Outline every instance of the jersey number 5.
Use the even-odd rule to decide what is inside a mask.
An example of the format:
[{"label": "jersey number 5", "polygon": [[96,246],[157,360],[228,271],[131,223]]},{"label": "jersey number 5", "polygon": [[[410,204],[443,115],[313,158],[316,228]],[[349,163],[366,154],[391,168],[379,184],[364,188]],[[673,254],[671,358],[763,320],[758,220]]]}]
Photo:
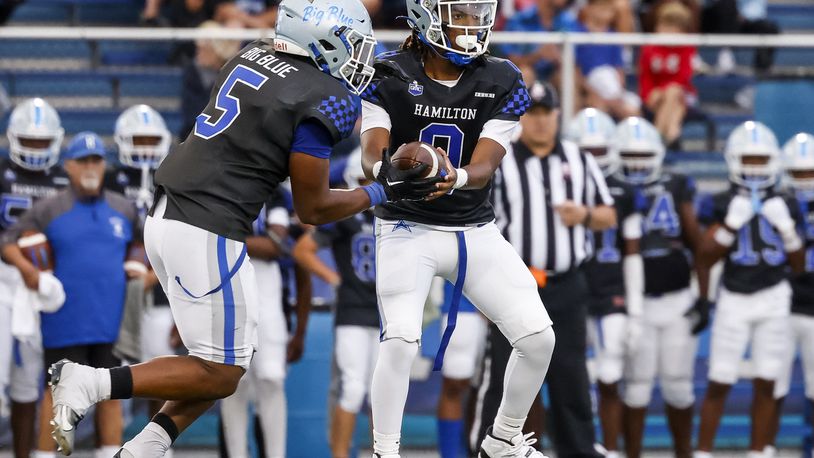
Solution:
[{"label": "jersey number 5", "polygon": [[32,207],[32,200],[30,197],[10,194],[4,194],[0,199],[0,223],[4,228],[8,228],[17,222],[20,215],[21,215]]},{"label": "jersey number 5", "polygon": [[197,116],[193,134],[204,139],[210,139],[225,131],[237,118],[241,113],[240,100],[231,93],[237,83],[242,83],[258,91],[268,79],[268,77],[246,66],[238,65],[229,74],[217,94],[215,104],[215,108],[220,112],[216,121],[211,120],[217,116],[204,113]]}]

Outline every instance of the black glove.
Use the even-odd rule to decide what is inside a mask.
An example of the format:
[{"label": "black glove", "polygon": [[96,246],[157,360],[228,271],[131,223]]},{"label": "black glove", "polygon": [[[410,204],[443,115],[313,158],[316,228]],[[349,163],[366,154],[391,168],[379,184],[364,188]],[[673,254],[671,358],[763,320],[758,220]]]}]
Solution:
[{"label": "black glove", "polygon": [[405,170],[401,170],[391,165],[391,155],[388,149],[383,149],[382,156],[382,164],[376,179],[383,187],[389,203],[402,200],[422,200],[437,189],[435,185],[444,179],[439,176],[428,178],[420,178],[423,174],[429,168],[429,164],[420,164],[412,168]]},{"label": "black glove", "polygon": [[692,332],[694,336],[700,333],[709,326],[711,303],[709,300],[702,298],[698,298],[693,306],[684,316],[688,318],[692,325]]}]

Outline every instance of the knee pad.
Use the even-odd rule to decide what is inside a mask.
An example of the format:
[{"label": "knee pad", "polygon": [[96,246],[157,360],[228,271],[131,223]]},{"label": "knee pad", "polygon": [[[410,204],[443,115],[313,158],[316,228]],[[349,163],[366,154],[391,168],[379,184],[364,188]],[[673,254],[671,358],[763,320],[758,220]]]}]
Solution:
[{"label": "knee pad", "polygon": [[673,380],[662,381],[660,385],[662,396],[666,404],[678,409],[684,409],[692,406],[695,400],[692,383],[691,380],[675,379]]},{"label": "knee pad", "polygon": [[624,401],[627,406],[634,408],[641,408],[646,407],[649,405],[651,398],[653,386],[653,382],[639,381],[628,381],[625,386]]},{"label": "knee pad", "polygon": [[338,404],[344,411],[356,414],[361,410],[368,388],[364,380],[343,377],[340,389]]},{"label": "knee pad", "polygon": [[555,347],[555,335],[553,327],[549,326],[543,331],[521,338],[515,342],[514,347],[518,352],[519,356],[546,365],[549,363]]}]

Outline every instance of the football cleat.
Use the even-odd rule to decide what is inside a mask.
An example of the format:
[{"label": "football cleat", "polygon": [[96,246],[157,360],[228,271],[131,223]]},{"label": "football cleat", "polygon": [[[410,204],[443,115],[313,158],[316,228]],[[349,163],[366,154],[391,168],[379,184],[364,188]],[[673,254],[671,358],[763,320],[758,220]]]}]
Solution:
[{"label": "football cleat", "polygon": [[542,452],[538,451],[531,446],[538,441],[532,437],[534,433],[525,434],[519,433],[509,440],[500,439],[492,435],[492,426],[486,431],[486,437],[482,443],[478,454],[478,458],[547,458]]},{"label": "football cleat", "polygon": [[373,456],[373,458],[400,458],[400,455],[394,454],[381,455],[376,453],[374,453]]},{"label": "football cleat", "polygon": [[78,364],[63,358],[48,369],[53,402],[53,418],[50,422],[52,429],[52,436],[57,443],[59,452],[67,457],[73,452],[76,426],[82,419],[89,408],[99,400],[96,370],[92,368]]}]

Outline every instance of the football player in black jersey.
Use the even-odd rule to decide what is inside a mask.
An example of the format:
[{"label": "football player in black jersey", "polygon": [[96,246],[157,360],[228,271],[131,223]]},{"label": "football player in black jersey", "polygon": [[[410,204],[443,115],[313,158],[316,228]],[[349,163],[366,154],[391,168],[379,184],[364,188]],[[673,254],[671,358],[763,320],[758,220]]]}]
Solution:
[{"label": "football player in black jersey", "polygon": [[591,297],[588,309],[588,332],[589,342],[594,352],[595,371],[599,395],[598,407],[604,446],[608,457],[615,458],[619,456],[618,439],[622,431],[623,404],[618,389],[618,383],[623,377],[625,347],[635,347],[641,334],[641,318],[643,302],[643,263],[639,250],[639,242],[641,235],[641,215],[634,211],[633,192],[631,186],[614,175],[620,167],[618,151],[611,147],[617,128],[610,116],[592,107],[579,112],[566,128],[565,135],[579,146],[582,151],[592,154],[605,175],[608,188],[614,199],[619,226],[588,234],[592,238],[593,255],[583,266],[590,289]]},{"label": "football player in black jersey", "polygon": [[[334,404],[331,408],[330,434],[329,441],[333,458],[345,458],[350,456],[356,418],[367,397],[379,345],[379,321],[375,283],[375,242],[373,230],[374,224],[372,211],[366,211],[334,223],[320,226],[297,241],[293,251],[294,258],[301,266],[336,288],[337,297],[335,306],[334,371],[331,390],[336,389]],[[366,184],[367,180],[361,166],[361,150],[357,149],[349,158],[343,177],[348,186],[353,187]],[[324,247],[331,249],[337,270],[329,268],[318,256],[318,250]]]},{"label": "football player in black jersey", "polygon": [[[518,121],[529,105],[529,96],[518,69],[508,61],[486,55],[497,0],[405,0],[412,33],[399,51],[377,56],[377,66],[384,75],[372,82],[363,96],[362,141],[366,174],[371,178],[383,164],[377,162],[383,149],[395,150],[401,144],[420,140],[445,150],[448,174],[429,199],[382,205],[375,208],[377,243],[376,273],[383,338],[371,388],[375,457],[399,458],[400,433],[412,362],[419,348],[423,306],[434,276],[442,276],[455,284],[454,297],[463,294],[500,328],[514,347],[507,374],[503,399],[496,420],[480,447],[480,457],[543,457],[520,431],[547,371],[555,339],[550,319],[538,295],[535,280],[512,246],[504,239],[495,225],[489,195],[491,178],[504,155]],[[438,369],[455,322],[458,301],[453,301],[436,365]]]},{"label": "football player in black jersey", "polygon": [[[9,227],[40,198],[49,197],[68,184],[67,176],[57,164],[64,132],[57,112],[44,99],[34,98],[23,101],[12,111],[7,131],[10,159],[0,162],[0,227],[3,231]],[[16,457],[28,457],[34,445],[34,426],[37,401],[40,395],[40,381],[43,371],[43,357],[39,335],[12,336],[12,315],[20,311],[13,311],[12,302],[17,288],[24,287],[17,269],[0,261],[0,322],[0,351],[8,356],[0,356],[0,412],[4,407],[5,388],[8,383],[11,402],[11,422],[14,452]]]},{"label": "football player in black jersey", "polygon": [[[709,457],[729,390],[739,377],[739,366],[747,347],[751,347],[751,358],[753,369],[753,394],[750,454],[761,456],[772,435],[772,424],[776,407],[773,395],[775,381],[780,375],[783,353],[787,343],[792,290],[788,281],[788,266],[798,275],[804,268],[803,241],[797,232],[795,220],[797,205],[791,197],[779,193],[777,187],[781,170],[779,146],[773,132],[760,122],[747,121],[735,129],[728,138],[725,153],[731,184],[730,189],[713,196],[702,204],[701,220],[709,225],[697,253],[699,270],[708,269],[720,259],[724,260],[722,283],[718,296],[715,317],[712,327],[708,376],[709,382],[702,407],[696,456]],[[702,299],[708,299],[709,284],[699,274],[699,291]]]},{"label": "football player in black jersey", "polygon": [[[636,328],[641,323],[642,334],[636,346],[628,349],[625,379],[625,444],[627,457],[640,457],[645,417],[656,376],[666,405],[665,409],[676,455],[688,458],[692,452],[691,438],[694,397],[693,390],[693,371],[697,346],[696,335],[705,325],[693,320],[694,300],[690,288],[693,252],[697,249],[700,232],[694,208],[695,186],[692,179],[683,175],[662,170],[665,152],[663,143],[656,129],[644,119],[634,117],[623,120],[617,128],[614,144],[621,159],[619,177],[634,187],[634,210],[642,216],[639,248],[644,264],[644,302],[641,316],[630,315],[629,322]],[[635,280],[629,275],[625,281]]]},{"label": "football player in black jersey", "polygon": [[798,133],[785,144],[782,151],[782,157],[788,185],[796,198],[800,214],[798,230],[805,245],[805,272],[792,277],[791,283],[793,291],[791,309],[790,332],[783,358],[783,367],[779,377],[775,383],[774,395],[777,400],[777,408],[775,414],[774,435],[776,440],[784,400],[789,391],[794,360],[799,348],[805,386],[805,396],[809,403],[814,403],[814,136],[807,133]]},{"label": "football player in black jersey", "polygon": [[223,67],[215,83],[210,103],[197,118],[192,134],[165,159],[155,175],[156,197],[143,231],[148,257],[168,296],[179,333],[190,356],[154,359],[146,363],[100,371],[62,360],[51,368],[54,399],[54,434],[63,455],[72,453],[75,427],[89,407],[102,400],[141,397],[168,400],[158,415],[118,453],[123,457],[163,456],[175,438],[218,399],[231,395],[249,364],[256,343],[257,285],[251,264],[246,261],[245,238],[252,233],[251,226],[264,203],[283,180],[290,176],[295,208],[301,220],[310,223],[322,223],[346,217],[380,203],[405,197],[421,198],[432,181],[417,184],[414,180],[425,168],[400,172],[388,164],[382,168],[384,180],[352,191],[328,189],[329,157],[333,145],[350,134],[359,110],[358,93],[364,90],[373,74],[371,53],[375,44],[367,12],[359,0],[285,0],[280,4],[275,39],[251,42]]}]

